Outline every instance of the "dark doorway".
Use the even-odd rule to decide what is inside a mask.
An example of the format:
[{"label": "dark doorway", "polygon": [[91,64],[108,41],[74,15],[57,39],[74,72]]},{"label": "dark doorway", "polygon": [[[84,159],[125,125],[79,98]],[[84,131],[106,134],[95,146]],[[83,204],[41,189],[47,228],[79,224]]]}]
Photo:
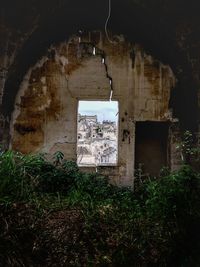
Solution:
[{"label": "dark doorway", "polygon": [[168,128],[169,128],[168,123],[164,122],[136,122],[136,132],[135,155],[135,170],[141,167],[144,173],[151,176],[158,176],[162,167],[167,166],[167,157]]}]

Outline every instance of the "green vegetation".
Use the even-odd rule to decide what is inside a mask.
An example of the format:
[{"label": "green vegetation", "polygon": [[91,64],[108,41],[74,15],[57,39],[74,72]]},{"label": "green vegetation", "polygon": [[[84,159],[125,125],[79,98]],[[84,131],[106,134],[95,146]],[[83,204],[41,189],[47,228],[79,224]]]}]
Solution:
[{"label": "green vegetation", "polygon": [[200,266],[200,233],[199,229],[200,221],[200,174],[187,165],[183,166],[181,170],[173,173],[166,173],[155,179],[145,181],[136,188],[134,193],[130,190],[116,187],[109,184],[106,178],[96,174],[85,174],[80,172],[75,163],[63,160],[63,155],[60,151],[54,155],[53,162],[47,161],[43,155],[24,155],[10,151],[1,152],[0,159],[0,266],[138,266]]}]

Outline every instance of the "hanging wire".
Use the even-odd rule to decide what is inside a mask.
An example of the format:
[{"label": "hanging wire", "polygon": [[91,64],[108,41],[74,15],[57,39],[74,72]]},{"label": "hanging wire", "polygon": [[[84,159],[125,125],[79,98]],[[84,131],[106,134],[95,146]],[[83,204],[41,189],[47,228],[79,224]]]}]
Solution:
[{"label": "hanging wire", "polygon": [[114,43],[109,37],[109,36],[107,28],[109,20],[111,16],[111,8],[112,10],[111,4],[111,0],[107,0],[109,1],[109,8],[108,15],[107,19],[105,23],[105,33],[107,38],[110,43]]}]

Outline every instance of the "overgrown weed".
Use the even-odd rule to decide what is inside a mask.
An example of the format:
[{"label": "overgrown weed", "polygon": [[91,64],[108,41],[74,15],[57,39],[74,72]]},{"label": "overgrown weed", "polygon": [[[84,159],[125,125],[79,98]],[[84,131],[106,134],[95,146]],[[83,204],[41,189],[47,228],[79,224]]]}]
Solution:
[{"label": "overgrown weed", "polygon": [[[43,155],[24,155],[10,151],[0,153],[0,217],[4,222],[1,227],[0,239],[1,243],[8,242],[6,247],[0,246],[1,252],[0,263],[10,267],[9,262],[14,262],[28,266],[38,266],[42,264],[46,266],[53,266],[57,260],[61,266],[88,266],[199,266],[200,236],[199,232],[200,218],[200,174],[185,164],[179,171],[171,173],[166,172],[156,179],[148,180],[139,185],[135,193],[128,189],[116,187],[108,183],[107,179],[97,174],[89,174],[81,173],[74,162],[65,161],[62,153],[54,154],[54,162],[47,161]],[[34,253],[40,255],[38,262],[34,262]],[[28,234],[30,239],[27,246],[23,243]],[[23,255],[23,248],[27,255]],[[70,237],[73,232],[74,238]],[[21,229],[21,233],[16,229]],[[41,251],[45,251],[44,256]],[[47,222],[44,226],[43,221]]]}]

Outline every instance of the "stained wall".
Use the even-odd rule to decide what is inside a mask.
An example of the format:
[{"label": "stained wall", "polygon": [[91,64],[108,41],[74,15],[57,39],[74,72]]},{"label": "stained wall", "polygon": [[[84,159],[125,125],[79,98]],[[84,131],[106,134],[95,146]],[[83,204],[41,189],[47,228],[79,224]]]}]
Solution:
[{"label": "stained wall", "polygon": [[114,36],[111,44],[101,32],[90,32],[82,36],[73,36],[67,41],[56,46],[52,46],[36,65],[30,68],[21,84],[15,103],[15,109],[12,115],[10,148],[24,153],[43,152],[52,154],[57,151],[62,151],[68,160],[76,160],[77,132],[77,112],[79,100],[109,100],[112,94],[112,100],[119,100],[119,126],[118,163],[116,167],[107,167],[98,170],[109,175],[113,182],[119,185],[132,186],[134,177],[135,165],[135,124],[139,121],[144,121],[174,123],[169,106],[170,95],[176,81],[173,73],[169,66],[163,64],[149,55],[138,45],[127,42],[123,36]]}]

